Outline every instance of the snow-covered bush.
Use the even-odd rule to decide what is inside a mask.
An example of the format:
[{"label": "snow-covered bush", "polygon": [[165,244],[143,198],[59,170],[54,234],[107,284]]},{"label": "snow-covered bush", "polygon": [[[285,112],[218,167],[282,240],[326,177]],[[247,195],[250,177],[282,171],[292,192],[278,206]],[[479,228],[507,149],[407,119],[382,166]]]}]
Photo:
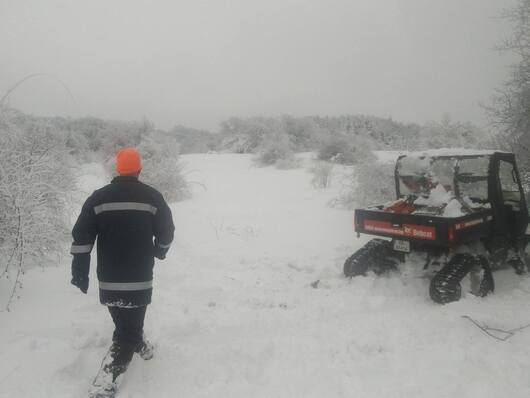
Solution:
[{"label": "snow-covered bush", "polygon": [[100,148],[97,152],[105,158],[113,156],[120,148],[127,147],[137,147],[143,138],[143,137],[151,133],[154,129],[153,123],[145,119],[139,122],[104,121],[103,122],[99,140],[101,144]]},{"label": "snow-covered bush", "polygon": [[44,266],[57,263],[59,253],[64,252],[69,230],[66,210],[69,194],[74,189],[74,183],[64,138],[45,127],[28,129],[11,122],[8,112],[0,110],[0,279],[9,287],[2,292],[2,304],[8,307],[21,285],[21,277],[25,270],[36,265]]},{"label": "snow-covered bush", "polygon": [[341,207],[350,208],[357,206],[363,207],[385,203],[395,199],[394,162],[381,162],[371,153],[363,162],[353,167],[351,173],[345,178],[342,192],[334,202]]},{"label": "snow-covered bush", "polygon": [[265,166],[277,164],[282,160],[284,165],[288,165],[289,163],[294,164],[294,154],[290,147],[290,143],[288,137],[283,134],[273,134],[265,139],[258,149],[255,157],[255,161],[258,165]]},{"label": "snow-covered bush", "polygon": [[381,204],[391,201],[395,199],[396,193],[394,174],[395,166],[394,162],[379,162],[375,156],[371,156],[362,163],[355,167],[356,180],[355,193],[355,202],[360,206],[367,206]]},{"label": "snow-covered bush", "polygon": [[239,153],[255,153],[258,149],[264,145],[264,140],[281,131],[279,121],[274,118],[253,117],[247,118],[241,118],[233,117],[221,123],[221,136],[224,137],[221,144],[222,149],[232,152]]},{"label": "snow-covered bush", "polygon": [[288,136],[292,145],[292,149],[296,152],[314,151],[317,148],[325,133],[317,124],[313,118],[308,116],[299,118],[287,115],[283,115],[280,119],[280,131]]},{"label": "snow-covered bush", "polygon": [[322,161],[332,161],[343,164],[354,164],[353,153],[354,152],[349,149],[350,145],[346,140],[333,140],[326,143],[322,146],[318,152],[318,159]]},{"label": "snow-covered bush", "polygon": [[143,168],[140,179],[159,190],[164,196],[167,201],[172,202],[182,200],[190,196],[190,192],[189,187],[182,173],[182,166],[179,160],[179,147],[176,141],[157,136],[145,136],[138,147],[138,149],[142,156]]},{"label": "snow-covered bush", "polygon": [[330,186],[331,182],[333,167],[334,167],[333,163],[328,162],[324,161],[317,161],[311,166],[310,171],[313,175],[311,182],[314,187],[322,189]]},{"label": "snow-covered bush", "polygon": [[179,125],[170,130],[170,134],[176,139],[179,144],[181,154],[198,153],[206,153],[218,150],[220,143],[220,135],[204,130],[196,129]]},{"label": "snow-covered bush", "polygon": [[340,164],[348,165],[352,165],[361,163],[369,157],[374,146],[370,141],[370,140],[364,137],[356,136],[358,137],[337,139],[328,141],[318,150],[318,158],[323,161],[329,161]]}]

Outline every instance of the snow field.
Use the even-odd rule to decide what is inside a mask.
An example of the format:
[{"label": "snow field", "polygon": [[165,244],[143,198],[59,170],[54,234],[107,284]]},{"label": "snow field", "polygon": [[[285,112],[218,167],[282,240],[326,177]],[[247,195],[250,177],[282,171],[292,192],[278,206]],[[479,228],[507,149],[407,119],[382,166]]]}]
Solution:
[{"label": "snow field", "polygon": [[[340,188],[340,179],[334,178],[331,189],[315,190],[305,167],[292,170],[253,167],[249,155],[183,155],[190,180],[195,181],[193,199],[172,205],[177,236],[166,260],[156,264],[153,303],[148,309],[145,331],[157,349],[155,358],[147,363],[136,357],[124,378],[118,397],[419,397],[529,397],[530,329],[521,330],[504,343],[490,338],[461,315],[470,316],[495,328],[512,329],[530,322],[530,279],[505,270],[495,274],[497,293],[482,300],[467,293],[461,301],[443,306],[433,304],[428,297],[428,278],[422,273],[420,260],[404,265],[401,270],[386,277],[367,276],[348,280],[341,275],[344,259],[368,239],[354,237],[351,212],[326,206]],[[83,397],[111,340],[112,322],[105,308],[98,304],[96,276],[93,272],[87,297],[69,285],[69,255],[56,268],[30,271],[25,275],[22,296],[9,312],[0,312],[0,397]],[[105,182],[98,166],[88,165],[80,182],[80,190],[88,193]],[[303,161],[308,165],[311,160],[305,155]]]}]

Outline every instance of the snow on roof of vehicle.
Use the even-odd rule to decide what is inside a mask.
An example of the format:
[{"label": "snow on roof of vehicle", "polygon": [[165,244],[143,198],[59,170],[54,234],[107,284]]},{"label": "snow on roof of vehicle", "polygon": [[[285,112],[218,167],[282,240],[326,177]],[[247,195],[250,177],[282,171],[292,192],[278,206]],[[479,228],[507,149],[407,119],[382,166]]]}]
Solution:
[{"label": "snow on roof of vehicle", "polygon": [[485,156],[492,155],[495,153],[508,153],[500,150],[484,150],[476,149],[454,148],[441,148],[437,149],[422,151],[410,152],[406,152],[402,155],[409,157],[419,157],[417,158],[426,157],[434,157],[457,156]]}]

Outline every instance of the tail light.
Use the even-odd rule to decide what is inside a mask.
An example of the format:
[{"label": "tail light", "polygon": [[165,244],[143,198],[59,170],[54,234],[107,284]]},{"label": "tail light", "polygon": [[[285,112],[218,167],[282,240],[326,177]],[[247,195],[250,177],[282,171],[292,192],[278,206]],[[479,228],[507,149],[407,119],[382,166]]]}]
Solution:
[{"label": "tail light", "polygon": [[455,238],[455,232],[454,225],[450,225],[448,229],[448,238],[449,242],[454,242]]}]

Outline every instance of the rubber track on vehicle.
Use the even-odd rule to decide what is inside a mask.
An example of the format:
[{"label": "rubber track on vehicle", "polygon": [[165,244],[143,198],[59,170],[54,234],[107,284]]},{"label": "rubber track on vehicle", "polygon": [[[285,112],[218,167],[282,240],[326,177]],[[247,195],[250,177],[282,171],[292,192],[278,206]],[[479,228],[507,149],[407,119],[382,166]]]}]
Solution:
[{"label": "rubber track on vehicle", "polygon": [[392,269],[396,269],[398,261],[392,255],[391,242],[381,239],[373,239],[347,259],[344,265],[344,274],[348,277],[352,277],[366,274],[367,272],[372,271],[378,275],[382,274]]},{"label": "rubber track on vehicle", "polygon": [[457,254],[432,278],[430,286],[430,297],[437,303],[443,304],[459,300],[461,296],[461,287],[460,282],[471,270],[479,264],[479,260],[474,256],[470,254],[463,253],[461,254]]}]

